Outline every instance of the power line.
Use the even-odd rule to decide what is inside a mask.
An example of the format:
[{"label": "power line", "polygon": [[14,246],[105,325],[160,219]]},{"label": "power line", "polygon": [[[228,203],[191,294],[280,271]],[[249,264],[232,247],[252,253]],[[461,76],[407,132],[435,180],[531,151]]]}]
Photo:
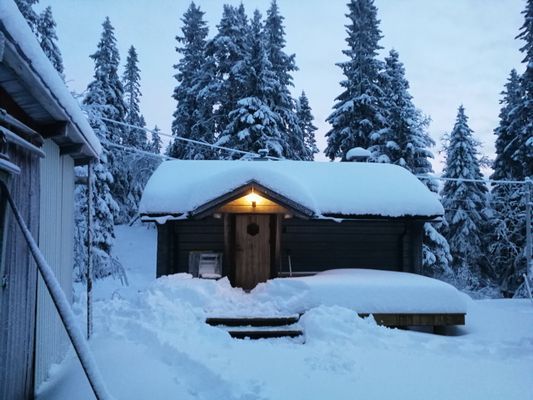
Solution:
[{"label": "power line", "polygon": [[108,140],[101,140],[101,144],[102,143],[111,147],[113,147],[129,151],[133,151],[141,154],[153,157],[160,158],[167,160],[178,160],[177,158],[173,157],[144,150],[140,150],[140,149],[134,147],[121,145],[110,141]]},{"label": "power line", "polygon": [[[134,129],[140,129],[154,134],[190,143],[217,149],[245,155],[250,155],[256,157],[260,157],[260,154],[252,152],[240,150],[187,138],[166,133],[160,130],[156,131],[152,129],[115,120],[104,117],[99,117],[101,120]],[[422,179],[460,182],[473,183],[496,184],[528,184],[531,180],[525,180],[521,181],[517,180],[503,180],[481,179],[457,178],[452,178],[427,175],[415,175],[417,178]],[[167,156],[145,151],[132,147],[128,147],[107,141],[108,144],[113,146],[140,152],[149,155],[169,159],[178,159],[173,157]],[[266,156],[266,158],[274,160],[283,160],[283,158],[270,156]]]},{"label": "power line", "polygon": [[[157,131],[144,127],[134,125],[111,119],[104,117],[99,117],[101,120],[127,127],[135,129],[140,129],[163,136],[190,143],[194,144],[208,147],[220,150],[228,151],[232,153],[236,153],[246,155],[250,155],[256,157],[260,157],[260,155],[256,153],[247,151],[239,150],[223,146],[213,144],[179,136],[169,134],[161,131]],[[266,156],[265,158],[276,160],[280,160],[281,158],[270,156]]]},{"label": "power line", "polygon": [[527,184],[528,180],[519,181],[517,180],[502,180],[480,179],[458,178],[441,177],[426,175],[414,175],[421,179],[435,179],[445,181],[465,182],[468,183],[483,183],[488,184],[492,183],[501,184]]}]

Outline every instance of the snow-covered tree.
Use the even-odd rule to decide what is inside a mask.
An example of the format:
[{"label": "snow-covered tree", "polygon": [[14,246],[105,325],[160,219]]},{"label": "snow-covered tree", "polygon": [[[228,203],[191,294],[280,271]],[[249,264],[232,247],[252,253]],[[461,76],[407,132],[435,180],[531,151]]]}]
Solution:
[{"label": "snow-covered tree", "polygon": [[[522,101],[523,97],[523,93],[519,74],[513,69],[510,74],[509,79],[502,94],[503,98],[500,102],[502,106],[499,116],[500,120],[499,125],[494,132],[497,137],[495,145],[496,149],[496,156],[493,167],[494,172],[491,178],[495,180],[510,179],[518,179],[524,176],[521,163],[514,156],[517,151],[522,128],[521,119],[517,114],[518,108]],[[499,188],[498,184],[495,189]]]},{"label": "snow-covered tree", "polygon": [[278,85],[276,91],[272,93],[272,98],[270,99],[272,111],[278,114],[282,122],[279,128],[283,141],[287,143],[284,150],[284,157],[290,159],[304,160],[313,158],[313,154],[308,152],[305,141],[305,136],[301,129],[296,110],[296,102],[292,97],[289,88],[293,83],[292,73],[298,69],[295,63],[295,54],[289,55],[285,52],[286,39],[285,41],[285,31],[283,23],[284,18],[280,13],[276,0],[273,0],[268,10],[264,26],[264,38],[267,55],[272,67],[271,67],[278,81]]},{"label": "snow-covered tree", "polygon": [[524,14],[524,22],[517,38],[526,42],[520,50],[524,55],[523,62],[526,68],[520,80],[522,93],[522,99],[517,106],[513,118],[520,126],[518,134],[515,140],[517,141],[515,153],[513,155],[513,159],[521,164],[522,168],[522,172],[521,176],[526,177],[533,178],[533,79],[533,0],[528,0],[526,7],[522,14]]},{"label": "snow-covered tree", "polygon": [[[453,259],[452,266],[457,275],[458,285],[475,288],[481,284],[480,279],[484,253],[482,236],[484,232],[485,218],[484,214],[487,204],[487,186],[481,182],[447,180],[445,183],[441,194],[447,222],[446,234]],[[446,164],[443,176],[446,178],[472,180],[482,179],[478,157],[478,142],[473,138],[463,106],[460,105],[454,127],[449,136],[449,142],[446,149]]]},{"label": "snow-covered tree", "polygon": [[214,112],[213,116],[216,128],[217,134],[226,131],[230,122],[230,113],[236,109],[238,101],[245,97],[247,92],[248,78],[247,62],[249,53],[250,29],[242,3],[239,8],[228,5],[224,5],[222,17],[217,27],[219,32],[207,43],[207,54],[206,59],[211,63],[204,69],[214,71],[214,76],[207,89],[209,96],[213,100]]},{"label": "snow-covered tree", "polygon": [[[174,90],[173,97],[177,102],[177,106],[173,116],[172,131],[173,135],[211,143],[214,143],[214,125],[212,117],[212,96],[206,96],[205,88],[211,81],[206,79],[211,68],[203,66],[207,63],[206,52],[206,40],[208,33],[208,27],[203,18],[204,13],[193,1],[181,19],[183,23],[181,30],[182,36],[175,36],[178,43],[176,50],[180,56],[178,63],[174,66],[176,72],[175,77],[178,83]],[[186,143],[182,141],[174,140],[168,148],[168,154],[173,157],[185,159],[209,159],[214,158],[214,152],[207,147]]]},{"label": "snow-covered tree", "polygon": [[[347,39],[348,49],[343,51],[349,60],[336,64],[342,69],[345,79],[340,83],[344,90],[336,99],[334,110],[327,119],[333,128],[326,134],[328,141],[325,153],[331,160],[340,157],[344,160],[347,151],[354,147],[369,148],[380,141],[386,121],[383,112],[385,108],[383,101],[384,95],[379,80],[379,73],[383,66],[382,62],[376,58],[381,47],[378,42],[382,37],[377,16],[377,10],[372,0],[351,0],[348,4],[349,12],[346,16],[350,19],[347,28]],[[380,158],[378,153],[371,157],[376,161],[388,161]]]},{"label": "snow-covered tree", "polygon": [[[495,130],[496,138],[496,159],[494,165],[494,173],[491,178],[497,180],[515,180],[520,181],[533,178],[533,107],[533,0],[528,0],[523,12],[524,22],[517,37],[525,42],[521,49],[524,54],[525,71],[521,77],[513,70],[503,92],[499,126]],[[526,191],[531,190],[526,184],[494,184],[492,191],[492,204],[493,211],[491,243],[490,248],[492,265],[500,279],[502,292],[507,295],[513,295],[520,285],[521,276],[526,267]]]},{"label": "snow-covered tree", "polygon": [[161,153],[162,146],[162,142],[161,138],[159,134],[160,130],[157,125],[153,128],[152,133],[152,138],[150,144],[149,150],[154,153],[159,154]]},{"label": "snow-covered tree", "polygon": [[[493,212],[493,217],[491,221],[492,234],[488,236],[491,263],[494,273],[499,279],[502,291],[510,295],[516,290],[524,270],[525,262],[523,250],[525,246],[525,185],[516,184],[512,185],[495,183],[492,188],[491,195],[491,205]],[[523,90],[518,73],[513,69],[502,93],[503,97],[501,101],[500,122],[494,132],[497,136],[496,143],[496,158],[493,165],[494,171],[490,179],[499,180],[524,180],[523,166],[515,156],[520,142],[520,138],[523,122],[518,113],[523,97]]]},{"label": "snow-covered tree", "polygon": [[[244,76],[242,98],[238,100],[235,109],[229,113],[229,123],[218,139],[217,144],[245,151],[257,152],[262,149],[266,149],[271,156],[282,157],[287,146],[282,135],[282,126],[283,122],[279,114],[273,111],[274,102],[273,98],[279,90],[280,85],[279,80],[273,70],[268,56],[260,13],[256,9],[250,28],[250,39],[248,52],[243,63],[246,67]],[[241,158],[240,154],[228,155],[228,157]]]},{"label": "snow-covered tree", "polygon": [[[94,79],[89,83],[83,103],[87,105],[94,105],[98,106],[101,116],[106,118],[123,122],[126,114],[126,106],[124,102],[124,90],[118,74],[120,59],[113,27],[107,16],[102,26],[103,26],[103,31],[95,53],[90,56],[94,61],[95,65],[94,70]],[[122,143],[124,135],[123,128],[110,122],[103,121],[106,128],[102,138],[105,142]]]},{"label": "snow-covered tree", "polygon": [[[435,144],[427,132],[429,121],[414,105],[412,96],[409,92],[409,84],[405,76],[405,70],[397,51],[391,49],[389,56],[385,58],[385,68],[382,72],[380,77],[386,101],[387,108],[384,112],[387,118],[386,127],[382,133],[380,144],[372,148],[391,163],[402,166],[416,175],[428,175],[433,172],[430,159],[434,158],[430,148]],[[443,221],[438,223],[424,223],[423,260],[422,272],[427,275],[450,279],[452,274],[449,264],[451,260],[450,250],[447,241],[440,232],[447,222]],[[434,192],[438,192],[438,185],[435,179],[424,178],[420,180]]]},{"label": "snow-covered tree", "polygon": [[[94,80],[89,83],[84,103],[98,108],[99,116],[124,123],[127,112],[127,108],[124,99],[124,89],[118,73],[120,59],[113,27],[107,16],[102,26],[103,31],[95,53],[90,56],[94,61],[95,65]],[[128,175],[128,167],[126,160],[127,156],[124,150],[115,145],[124,145],[128,137],[128,130],[122,126],[108,121],[102,121],[106,128],[101,138],[103,145],[109,150],[107,155],[109,170],[114,178],[110,187],[113,197],[119,206],[120,211],[115,217],[115,223],[121,223],[128,222],[129,209],[130,179]]]},{"label": "snow-covered tree", "polygon": [[[103,275],[113,273],[116,269],[115,262],[111,256],[111,251],[114,234],[114,219],[118,216],[119,208],[111,189],[116,186],[116,180],[113,174],[121,166],[113,164],[118,162],[117,151],[111,143],[120,143],[123,137],[121,129],[114,125],[102,120],[102,117],[123,121],[125,113],[125,107],[123,101],[123,90],[117,73],[119,61],[119,56],[113,31],[108,17],[103,24],[103,32],[96,52],[90,57],[94,60],[95,66],[94,80],[89,83],[83,105],[89,117],[89,122],[103,145],[103,153],[98,161],[94,163],[93,169],[95,178],[93,183],[94,207],[93,256],[95,271],[102,271]],[[79,210],[81,204],[77,204]]]},{"label": "snow-covered tree", "polygon": [[[140,110],[140,97],[142,96],[140,88],[140,70],[138,66],[138,55],[134,46],[131,46],[128,53],[122,81],[124,92],[124,102],[126,107],[125,122],[133,126],[145,127],[145,122]],[[147,141],[146,134],[144,129],[125,128],[124,131],[123,145],[133,147],[142,150],[147,149]]]},{"label": "snow-covered tree", "polygon": [[37,4],[40,0],[14,0],[19,9],[22,15],[23,15],[31,29],[37,36],[38,34],[39,16],[32,7]]},{"label": "snow-covered tree", "polygon": [[57,43],[58,38],[56,32],[56,24],[53,18],[51,6],[47,6],[39,17],[37,28],[39,42],[42,49],[54,67],[62,77],[64,71],[62,55]]},{"label": "snow-covered tree", "polygon": [[314,159],[314,155],[319,152],[316,142],[315,134],[317,127],[313,123],[314,119],[310,105],[306,95],[303,91],[297,102],[297,118],[299,122],[301,131],[302,131],[306,148],[306,154],[302,159],[311,161]]},{"label": "snow-covered tree", "polygon": [[[105,145],[100,158],[92,163],[92,178],[89,183],[93,194],[92,201],[92,252],[93,278],[100,278],[110,275],[121,275],[123,271],[121,265],[111,255],[114,238],[114,216],[120,211],[111,193],[110,187],[113,183],[113,177],[109,169],[109,150]],[[77,230],[75,236],[75,262],[76,276],[78,280],[83,280],[86,273],[87,240],[87,223],[88,207],[87,200],[88,186],[77,186],[75,196],[75,218],[77,225]],[[88,113],[89,123],[99,138],[103,140],[107,135],[107,127],[100,118],[105,105],[93,103],[84,105],[84,110]],[[88,176],[87,170],[78,168],[77,175]]]}]

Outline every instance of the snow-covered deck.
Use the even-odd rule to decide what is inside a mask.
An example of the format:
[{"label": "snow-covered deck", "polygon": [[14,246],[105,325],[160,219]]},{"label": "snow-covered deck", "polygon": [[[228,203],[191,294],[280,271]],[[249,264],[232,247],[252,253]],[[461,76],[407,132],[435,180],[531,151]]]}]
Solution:
[{"label": "snow-covered deck", "polygon": [[[237,288],[232,288],[226,277],[218,281],[197,279],[187,274],[178,274],[160,278],[153,286],[154,290],[161,291],[179,301],[186,301],[202,309],[207,317],[222,317],[243,318],[285,316],[305,313],[306,311],[319,306],[338,306],[348,308],[359,314],[390,315],[465,315],[467,309],[465,296],[452,286],[438,280],[410,273],[363,269],[344,269],[321,272],[313,276],[303,277],[273,279],[259,285],[249,293]],[[407,323],[393,325],[413,325]],[[429,322],[424,325],[434,325]]]}]

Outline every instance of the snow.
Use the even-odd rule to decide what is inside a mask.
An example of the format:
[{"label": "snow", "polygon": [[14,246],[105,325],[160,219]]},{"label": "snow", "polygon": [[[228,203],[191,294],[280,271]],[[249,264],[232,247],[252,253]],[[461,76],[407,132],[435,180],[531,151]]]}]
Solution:
[{"label": "snow", "polygon": [[[109,390],[116,398],[133,400],[158,399],[300,400],[327,399],[431,399],[508,400],[532,398],[531,372],[533,368],[533,307],[530,301],[505,299],[475,301],[463,296],[468,312],[466,326],[450,330],[451,335],[445,336],[379,327],[372,318],[357,318],[351,309],[335,305],[321,305],[308,310],[297,325],[305,331],[305,343],[300,339],[234,340],[221,328],[209,326],[202,321],[208,313],[205,308],[223,300],[237,304],[250,297],[241,291],[227,287],[227,282],[194,279],[184,274],[155,279],[155,229],[142,226],[126,227],[117,227],[117,245],[115,254],[128,269],[131,287],[123,287],[115,280],[97,281],[94,288],[95,335],[90,344]],[[61,364],[53,367],[50,378],[38,389],[37,400],[93,399],[90,390],[74,354],[70,354]],[[280,295],[292,291],[297,298],[298,288],[309,283],[294,278],[288,286],[272,285],[270,295],[276,289]],[[84,319],[82,287],[77,287],[79,301],[76,305],[80,320]],[[350,271],[340,275],[336,272],[326,272],[339,280],[349,278]],[[257,301],[266,289],[253,291]]]},{"label": "snow", "polygon": [[371,157],[372,153],[368,150],[360,147],[356,147],[351,149],[346,153],[346,158],[348,161],[359,158],[367,158]]},{"label": "snow", "polygon": [[408,313],[412,312],[425,313],[465,313],[467,308],[465,296],[452,286],[444,282],[424,276],[409,273],[363,269],[346,269],[326,271],[310,277],[294,278],[308,285],[312,294],[313,300],[316,305],[340,306],[355,310],[361,313]]},{"label": "snow", "polygon": [[69,91],[62,79],[42,50],[35,36],[19,11],[13,0],[2,0],[0,3],[0,18],[2,25],[6,32],[12,39],[15,45],[19,48],[27,62],[50,92],[50,97],[55,98],[66,114],[77,128],[82,137],[80,139],[89,146],[91,152],[97,155],[101,153],[102,149],[100,143],[89,124],[79,105],[72,95]]},{"label": "snow", "polygon": [[147,184],[140,205],[140,214],[186,214],[193,211],[200,206],[248,183],[254,181],[279,194],[284,196],[309,209],[318,217],[330,214],[353,215],[368,215],[390,217],[415,216],[439,216],[443,214],[443,209],[436,195],[428,190],[418,179],[404,168],[390,164],[314,162],[298,161],[265,161],[261,162],[237,161],[174,160],[162,163],[154,173]]}]

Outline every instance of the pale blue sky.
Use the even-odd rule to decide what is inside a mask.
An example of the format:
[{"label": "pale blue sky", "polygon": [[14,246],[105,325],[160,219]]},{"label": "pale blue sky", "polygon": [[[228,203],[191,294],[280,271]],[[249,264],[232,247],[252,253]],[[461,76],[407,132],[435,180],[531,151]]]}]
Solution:
[{"label": "pale blue sky", "polygon": [[[491,155],[494,150],[494,136],[492,132],[498,121],[500,93],[511,69],[523,70],[519,48],[523,44],[514,39],[523,20],[520,12],[525,8],[525,0],[375,0],[384,37],[381,43],[386,52],[394,46],[404,63],[416,105],[432,118],[430,133],[436,141],[453,126],[458,104],[464,104],[474,133],[483,143],[483,153]],[[180,18],[190,3],[184,0],[41,0],[41,6],[52,5],[55,16],[69,84],[74,91],[83,91],[93,76],[93,62],[88,56],[95,51],[105,16],[109,16],[115,29],[121,55],[124,62],[128,46],[134,44],[139,53],[143,94],[142,109],[149,127],[158,124],[165,132],[169,132],[175,103],[170,96],[175,85],[172,66],[177,60],[174,38],[181,26]],[[318,128],[317,137],[321,151],[325,146],[324,135],[329,128],[325,120],[331,111],[334,99],[341,91],[339,83],[343,76],[335,63],[344,60],[341,51],[345,48],[346,0],[277,0],[285,19],[287,51],[295,53],[299,71],[294,74],[295,92],[307,91]],[[223,3],[240,4],[240,0],[197,0],[209,24],[211,37],[221,16]],[[250,16],[256,7],[265,15],[270,0],[242,0]],[[436,161],[435,169],[440,172],[441,166]]]}]

